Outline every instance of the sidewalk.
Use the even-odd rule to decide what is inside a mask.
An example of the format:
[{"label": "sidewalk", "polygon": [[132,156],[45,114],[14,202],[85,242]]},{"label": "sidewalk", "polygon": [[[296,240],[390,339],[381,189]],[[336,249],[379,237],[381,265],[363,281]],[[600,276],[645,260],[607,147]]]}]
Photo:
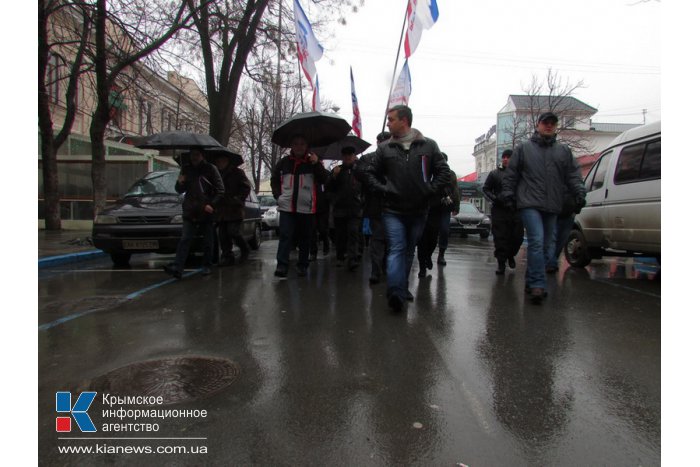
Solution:
[{"label": "sidewalk", "polygon": [[52,231],[42,230],[38,230],[38,250],[39,268],[53,265],[79,261],[105,255],[102,251],[95,249],[90,241],[91,231],[71,230]]}]

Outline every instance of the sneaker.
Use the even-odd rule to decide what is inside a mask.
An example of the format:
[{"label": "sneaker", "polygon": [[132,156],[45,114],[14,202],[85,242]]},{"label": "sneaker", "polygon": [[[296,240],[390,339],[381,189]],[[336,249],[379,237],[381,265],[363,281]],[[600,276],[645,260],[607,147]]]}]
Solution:
[{"label": "sneaker", "polygon": [[394,311],[398,313],[405,311],[405,302],[400,296],[396,294],[392,294],[389,298],[388,301],[389,307],[393,309],[393,311]]},{"label": "sneaker", "polygon": [[412,302],[414,301],[414,297],[412,293],[411,292],[407,290],[406,293],[406,300]]},{"label": "sneaker", "polygon": [[212,271],[210,267],[206,266],[203,266],[201,270],[201,275],[203,276],[207,276],[212,274]]},{"label": "sneaker", "polygon": [[509,259],[508,257],[508,265],[511,269],[515,269],[516,265],[516,263],[514,257],[510,257]]},{"label": "sneaker", "polygon": [[287,277],[288,272],[286,268],[279,266],[275,269],[274,276],[279,277],[283,277],[283,278]]},{"label": "sneaker", "polygon": [[541,304],[542,301],[545,296],[546,298],[546,294],[543,288],[532,288],[531,291],[531,295],[530,299],[533,304]]},{"label": "sneaker", "polygon": [[180,279],[182,278],[182,274],[173,264],[169,264],[164,266],[163,265],[163,270],[168,274],[179,280]]}]

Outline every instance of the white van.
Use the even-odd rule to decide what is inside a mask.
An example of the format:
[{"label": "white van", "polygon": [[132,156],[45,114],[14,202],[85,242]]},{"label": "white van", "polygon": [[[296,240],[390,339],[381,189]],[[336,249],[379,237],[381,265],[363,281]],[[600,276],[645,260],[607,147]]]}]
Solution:
[{"label": "white van", "polygon": [[591,260],[600,258],[604,255],[627,256],[639,255],[656,257],[660,261],[661,251],[661,122],[659,121],[628,130],[619,135],[601,155],[584,180],[587,192],[585,208],[577,216],[564,252],[567,260],[573,267],[585,267]]}]

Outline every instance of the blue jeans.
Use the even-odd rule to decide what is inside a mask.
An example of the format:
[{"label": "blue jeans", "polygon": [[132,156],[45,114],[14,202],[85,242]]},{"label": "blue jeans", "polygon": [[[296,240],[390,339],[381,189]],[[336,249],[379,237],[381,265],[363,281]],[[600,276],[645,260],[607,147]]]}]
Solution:
[{"label": "blue jeans", "polygon": [[200,228],[203,232],[203,259],[202,266],[209,267],[212,265],[212,259],[214,244],[214,227],[213,222],[209,221],[201,222],[193,222],[187,219],[183,219],[182,234],[177,247],[175,261],[175,268],[182,273],[189,252],[192,241],[196,233]]},{"label": "blue jeans", "polygon": [[553,250],[552,248],[553,253],[547,257],[546,267],[551,268],[558,268],[558,259],[563,249],[567,242],[570,233],[574,223],[574,215],[563,217],[558,217],[555,226],[554,232],[552,238],[552,242],[554,245]]},{"label": "blue jeans", "polygon": [[311,235],[314,225],[314,214],[304,214],[279,211],[279,238],[277,254],[277,266],[288,270],[290,252],[295,244],[298,246],[299,250],[297,265],[300,268],[307,268],[309,264],[309,256]]},{"label": "blue jeans", "polygon": [[557,218],[557,214],[549,213],[532,208],[524,208],[519,211],[523,224],[527,234],[527,257],[526,286],[533,288],[546,288],[546,281],[545,266],[547,259],[553,256],[554,244],[552,240]]},{"label": "blue jeans", "polygon": [[384,212],[382,216],[385,229],[385,237],[388,249],[387,260],[387,297],[397,295],[406,300],[408,291],[408,279],[413,261],[416,244],[421,234],[426,221],[426,215],[404,215]]}]

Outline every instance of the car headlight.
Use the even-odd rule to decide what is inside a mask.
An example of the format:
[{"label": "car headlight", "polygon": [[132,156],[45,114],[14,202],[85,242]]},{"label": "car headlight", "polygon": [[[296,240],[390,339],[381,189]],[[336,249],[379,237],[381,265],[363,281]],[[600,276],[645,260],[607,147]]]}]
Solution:
[{"label": "car headlight", "polygon": [[108,215],[97,215],[94,220],[94,224],[117,224],[117,218],[116,216]]},{"label": "car headlight", "polygon": [[183,222],[183,218],[181,214],[179,214],[172,217],[170,223],[175,224],[182,224]]}]

